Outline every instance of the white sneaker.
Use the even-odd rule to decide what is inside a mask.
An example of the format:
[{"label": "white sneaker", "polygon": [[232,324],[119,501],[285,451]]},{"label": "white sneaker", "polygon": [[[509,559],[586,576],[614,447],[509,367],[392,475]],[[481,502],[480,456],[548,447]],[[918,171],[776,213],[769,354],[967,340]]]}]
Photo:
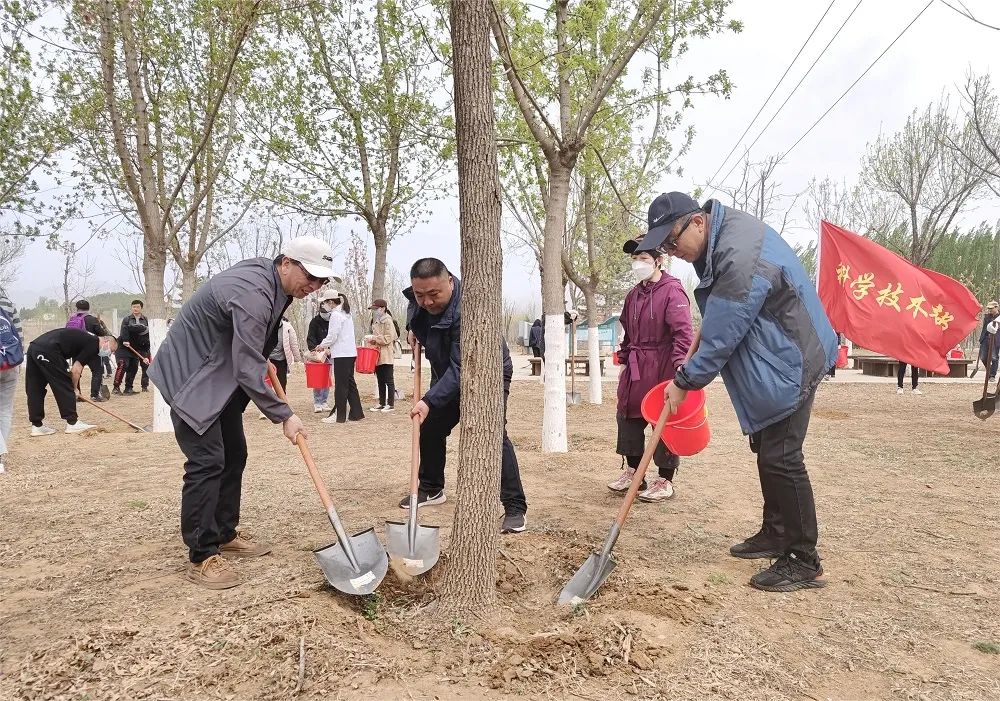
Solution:
[{"label": "white sneaker", "polygon": [[321,422],[327,424],[333,424],[337,423],[337,419],[336,415],[332,415],[325,418],[321,419]]},{"label": "white sneaker", "polygon": [[628,467],[622,472],[620,477],[616,481],[612,482],[607,485],[610,490],[616,492],[623,492],[627,491],[631,484],[635,472],[635,468]]},{"label": "white sneaker", "polygon": [[912,394],[917,395],[922,395],[923,393],[919,388],[915,388],[913,389],[912,390]]},{"label": "white sneaker", "polygon": [[39,427],[33,426],[32,425],[31,434],[32,437],[48,436],[56,433],[56,430],[50,427],[44,425]]},{"label": "white sneaker", "polygon": [[897,390],[897,394],[899,395],[903,395],[905,392],[903,388],[898,388]]},{"label": "white sneaker", "polygon": [[78,420],[75,424],[66,426],[65,433],[70,434],[79,433],[83,432],[87,430],[96,428],[96,426],[88,424],[84,422]]},{"label": "white sneaker", "polygon": [[385,406],[387,407],[383,407],[380,411],[383,413],[390,413],[395,411],[395,407]]},{"label": "white sneaker", "polygon": [[369,411],[374,412],[378,412],[382,411],[385,407],[382,405],[378,405],[369,408]]},{"label": "white sneaker", "polygon": [[657,502],[672,498],[675,495],[672,482],[664,478],[657,478],[650,484],[648,489],[642,492],[638,496],[639,500],[645,502]]},{"label": "white sneaker", "polygon": [[2,457],[0,457],[0,474],[4,474],[5,472],[5,466],[3,462]]},{"label": "white sneaker", "polygon": [[319,404],[314,404],[314,413],[321,413],[329,411],[329,409],[323,405]]}]

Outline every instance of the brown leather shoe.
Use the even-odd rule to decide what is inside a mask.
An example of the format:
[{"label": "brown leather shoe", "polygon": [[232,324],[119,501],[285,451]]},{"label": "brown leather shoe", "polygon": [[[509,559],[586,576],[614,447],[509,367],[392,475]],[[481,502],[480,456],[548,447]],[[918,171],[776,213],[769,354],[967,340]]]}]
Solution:
[{"label": "brown leather shoe", "polygon": [[199,563],[188,563],[185,576],[187,580],[210,589],[227,589],[240,585],[241,581],[226,560],[217,554]]},{"label": "brown leather shoe", "polygon": [[262,556],[271,552],[273,546],[255,542],[248,532],[237,532],[236,537],[231,541],[220,546],[220,554],[229,558],[253,558]]}]

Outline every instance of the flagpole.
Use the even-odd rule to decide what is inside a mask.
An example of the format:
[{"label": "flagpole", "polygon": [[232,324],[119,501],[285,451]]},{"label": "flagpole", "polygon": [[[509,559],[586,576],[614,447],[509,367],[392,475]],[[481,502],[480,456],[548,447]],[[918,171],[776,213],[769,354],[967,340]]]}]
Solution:
[{"label": "flagpole", "polygon": [[820,281],[821,259],[822,228],[822,219],[821,219],[819,231],[817,233],[816,262],[816,277],[815,282],[817,293],[819,293]]}]

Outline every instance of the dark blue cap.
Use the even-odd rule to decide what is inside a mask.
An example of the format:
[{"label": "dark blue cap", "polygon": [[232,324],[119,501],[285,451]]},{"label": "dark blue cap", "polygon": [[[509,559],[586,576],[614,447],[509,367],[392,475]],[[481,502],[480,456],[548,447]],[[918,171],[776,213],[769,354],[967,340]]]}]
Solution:
[{"label": "dark blue cap", "polygon": [[686,215],[700,210],[699,203],[687,194],[675,191],[661,194],[654,199],[649,208],[647,221],[648,231],[642,238],[635,241],[628,241],[623,245],[623,249],[626,253],[633,254],[652,251],[660,247],[666,239],[676,221]]}]

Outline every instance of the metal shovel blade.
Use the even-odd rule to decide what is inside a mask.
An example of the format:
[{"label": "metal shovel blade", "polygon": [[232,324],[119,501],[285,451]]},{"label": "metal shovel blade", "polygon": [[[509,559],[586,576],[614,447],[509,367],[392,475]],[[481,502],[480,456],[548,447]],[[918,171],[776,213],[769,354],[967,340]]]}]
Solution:
[{"label": "metal shovel blade", "polygon": [[417,525],[412,549],[411,545],[409,523],[386,521],[387,551],[395,566],[400,568],[409,575],[414,576],[425,573],[434,567],[440,557],[439,528],[434,526]]},{"label": "metal shovel blade", "polygon": [[[328,581],[333,587],[345,593],[355,595],[366,595],[372,593],[380,584],[388,569],[388,558],[372,527],[343,541],[331,544],[315,551],[314,554]],[[353,567],[347,549],[351,551],[358,568]]]},{"label": "metal shovel blade", "polygon": [[110,388],[105,384],[100,385],[99,396],[105,400],[109,400],[111,396]]},{"label": "metal shovel blade", "polygon": [[562,590],[558,599],[558,604],[575,606],[586,601],[591,598],[605,581],[616,566],[616,562],[610,555],[604,556],[598,553],[593,553],[588,558]]},{"label": "metal shovel blade", "polygon": [[566,395],[567,405],[578,405],[582,403],[582,395],[578,392],[567,392]]},{"label": "metal shovel blade", "polygon": [[997,399],[997,395],[987,395],[973,402],[973,407],[975,415],[980,419],[984,421],[995,413]]}]

